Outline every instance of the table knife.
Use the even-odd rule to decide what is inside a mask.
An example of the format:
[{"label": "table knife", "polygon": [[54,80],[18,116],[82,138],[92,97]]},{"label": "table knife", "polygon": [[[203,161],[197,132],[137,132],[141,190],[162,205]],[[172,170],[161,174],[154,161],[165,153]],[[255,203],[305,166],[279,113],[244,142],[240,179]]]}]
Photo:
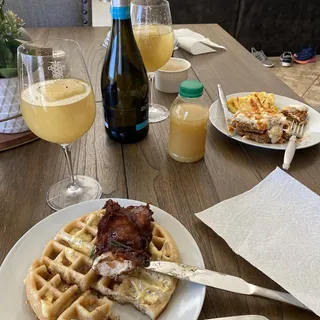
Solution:
[{"label": "table knife", "polygon": [[225,95],[220,84],[218,84],[218,90],[220,102],[224,113],[225,122],[226,124],[226,128],[228,135],[232,135],[232,134],[229,129],[229,122],[233,117],[233,115],[229,110],[227,106],[227,100]]},{"label": "table knife", "polygon": [[240,278],[208,270],[182,264],[178,264],[173,262],[161,261],[151,261],[150,265],[147,269],[175,277],[176,278],[204,285],[227,291],[246,295],[250,295],[263,297],[289,304],[303,309],[310,310],[294,297],[288,293],[280,292],[264,288],[251,284]]},{"label": "table knife", "polygon": [[262,316],[256,315],[243,315],[241,316],[223,317],[222,318],[208,319],[206,320],[268,320],[268,318]]}]

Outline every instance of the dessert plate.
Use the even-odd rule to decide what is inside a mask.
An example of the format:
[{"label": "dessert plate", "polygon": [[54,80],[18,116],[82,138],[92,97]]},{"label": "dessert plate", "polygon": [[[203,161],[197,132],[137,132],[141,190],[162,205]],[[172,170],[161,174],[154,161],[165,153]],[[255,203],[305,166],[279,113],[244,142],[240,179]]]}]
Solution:
[{"label": "dessert plate", "polygon": [[[54,238],[58,231],[69,222],[87,213],[100,209],[104,206],[106,199],[100,199],[86,202],[71,206],[56,212],[41,221],[28,231],[15,245],[11,250],[4,261],[0,269],[0,318],[14,320],[34,320],[35,316],[31,308],[26,302],[25,286],[23,282],[25,278],[29,268],[34,260],[40,257],[48,241]],[[200,313],[204,299],[205,293],[205,287],[185,281],[180,281],[167,307],[157,320],[197,320]],[[154,213],[153,218],[171,234],[175,241],[179,250],[182,262],[186,264],[204,268],[204,264],[202,256],[198,246],[193,238],[184,226],[177,220],[169,214],[162,210],[154,206],[150,206]],[[120,316],[121,320],[127,320],[131,319],[140,320],[148,320],[149,318],[135,309],[130,305],[120,305],[116,303],[114,309]],[[145,203],[133,200],[123,199],[112,199],[118,202],[121,206],[140,205]]]},{"label": "dessert plate", "polygon": [[[306,126],[305,125],[304,135],[300,142],[297,143],[297,149],[301,149],[313,146],[320,143],[320,113],[308,105],[299,101],[283,96],[278,95],[274,94],[275,100],[275,105],[280,109],[285,107],[289,105],[304,105],[308,107],[308,122]],[[282,150],[286,150],[287,143],[283,144],[275,144],[259,143],[251,140],[243,139],[240,135],[236,134],[233,136],[229,136],[227,130],[223,110],[220,104],[220,100],[216,100],[211,106],[209,112],[209,118],[214,127],[222,133],[227,136],[233,139],[246,144],[250,145],[269,149]],[[251,94],[251,92],[243,92],[239,93],[236,93],[226,96],[227,100],[233,97],[242,97]]]}]

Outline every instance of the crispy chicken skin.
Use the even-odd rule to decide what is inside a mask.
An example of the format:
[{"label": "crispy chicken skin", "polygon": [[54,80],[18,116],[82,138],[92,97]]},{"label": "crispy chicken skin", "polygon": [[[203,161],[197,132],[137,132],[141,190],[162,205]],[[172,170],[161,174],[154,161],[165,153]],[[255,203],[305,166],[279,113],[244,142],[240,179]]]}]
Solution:
[{"label": "crispy chicken skin", "polygon": [[126,208],[122,208],[118,203],[108,199],[105,205],[106,213],[100,221],[98,225],[98,230],[95,257],[93,267],[98,273],[104,276],[116,277],[122,274],[126,274],[130,273],[139,267],[143,267],[148,265],[151,255],[149,251],[149,244],[152,238],[152,231],[151,224],[153,212],[150,210],[149,205],[143,206],[130,206]]}]

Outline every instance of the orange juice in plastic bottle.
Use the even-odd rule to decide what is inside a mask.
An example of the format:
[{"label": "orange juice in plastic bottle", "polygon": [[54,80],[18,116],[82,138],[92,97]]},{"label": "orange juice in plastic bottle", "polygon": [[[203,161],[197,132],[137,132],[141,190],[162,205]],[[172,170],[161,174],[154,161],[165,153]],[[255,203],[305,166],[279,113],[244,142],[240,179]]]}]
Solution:
[{"label": "orange juice in plastic bottle", "polygon": [[205,148],[207,128],[209,113],[207,105],[203,102],[203,86],[199,81],[189,80],[181,82],[179,95],[173,103],[170,113],[170,125],[169,148],[169,155],[175,160],[188,163],[197,161],[203,158],[205,153]]}]

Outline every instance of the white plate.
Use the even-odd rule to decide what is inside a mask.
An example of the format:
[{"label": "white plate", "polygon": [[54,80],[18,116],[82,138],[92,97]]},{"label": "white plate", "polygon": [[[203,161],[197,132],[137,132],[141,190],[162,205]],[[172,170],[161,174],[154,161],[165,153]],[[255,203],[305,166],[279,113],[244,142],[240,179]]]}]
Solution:
[{"label": "white plate", "polygon": [[[25,287],[23,282],[26,276],[28,270],[34,260],[40,257],[48,241],[53,238],[62,227],[69,222],[85,214],[102,208],[105,203],[106,199],[100,199],[81,203],[61,210],[49,216],[37,224],[24,235],[15,245],[11,250],[4,261],[0,269],[0,319],[15,320],[35,320],[35,316],[26,301]],[[179,281],[177,288],[165,311],[161,315],[158,320],[197,320],[201,310],[205,294],[205,287],[203,286],[184,281]],[[154,213],[153,217],[159,224],[169,231],[178,246],[181,257],[183,263],[199,267],[204,268],[204,264],[202,256],[198,246],[195,241],[185,227],[177,220],[169,214],[157,207],[151,206]],[[117,305],[115,309],[123,320],[147,320],[149,318],[138,311],[130,305]],[[138,201],[125,199],[113,199],[119,202],[121,206],[139,205],[144,204]]]},{"label": "white plate", "polygon": [[[301,149],[313,146],[320,143],[320,114],[316,110],[309,106],[299,101],[286,97],[275,94],[275,105],[280,109],[285,107],[289,105],[304,105],[308,107],[308,122],[305,127],[304,138],[297,145],[297,149]],[[220,104],[220,100],[216,100],[211,106],[209,112],[209,118],[211,122],[219,131],[228,136],[224,115],[222,108]],[[250,145],[264,148],[280,150],[285,150],[288,143],[282,144],[272,144],[260,143],[253,141],[244,139],[237,134],[229,137],[235,140]],[[249,95],[252,92],[244,92],[240,93],[231,94],[226,97],[228,99],[234,97],[240,97]]]}]

